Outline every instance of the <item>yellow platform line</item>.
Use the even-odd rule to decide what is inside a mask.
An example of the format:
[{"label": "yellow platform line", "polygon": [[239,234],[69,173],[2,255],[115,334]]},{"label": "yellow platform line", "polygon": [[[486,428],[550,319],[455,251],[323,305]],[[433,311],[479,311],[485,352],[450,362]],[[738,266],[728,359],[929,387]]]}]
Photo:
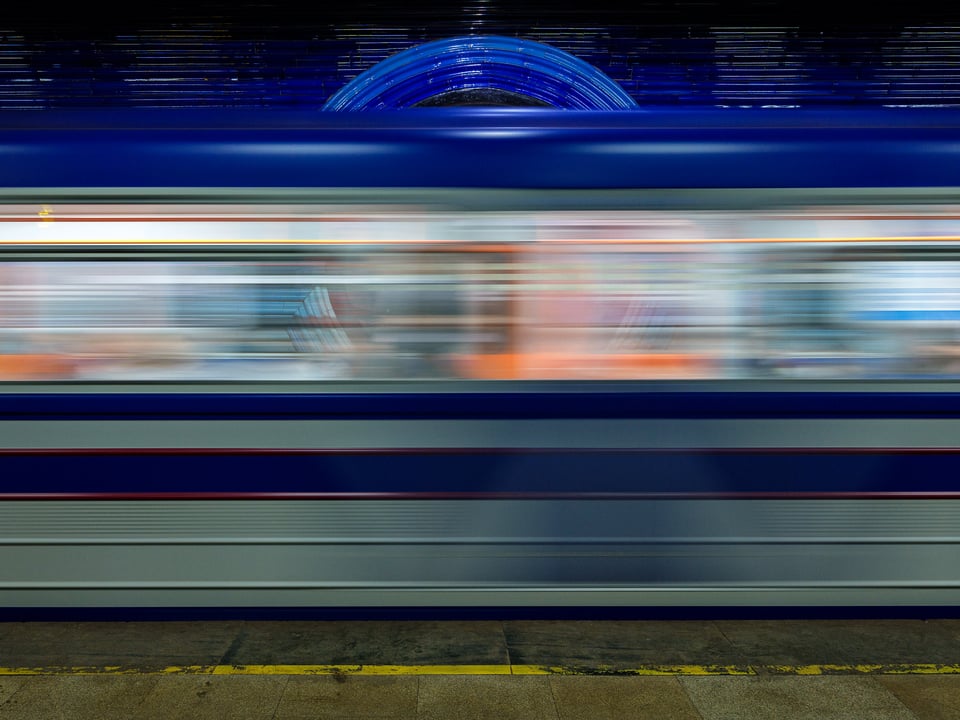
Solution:
[{"label": "yellow platform line", "polygon": [[146,675],[200,675],[211,674],[216,666],[212,665],[169,666],[158,668],[149,668],[133,666],[109,666],[54,666],[16,667],[0,667],[0,676],[29,676],[52,675]]},{"label": "yellow platform line", "polygon": [[0,667],[0,676],[153,675],[314,676],[414,676],[437,675],[521,675],[600,676],[739,676],[782,675],[805,676],[832,675],[960,675],[960,664],[917,663],[905,664],[888,664],[735,665],[706,664],[644,665],[634,667],[494,664],[488,665],[440,665],[318,664],[183,665],[156,667],[118,666],[80,666]]},{"label": "yellow platform line", "polygon": [[914,663],[892,663],[890,664],[820,664],[804,665],[769,665],[761,666],[764,673],[774,675],[811,675],[852,674],[860,675],[867,674],[893,674],[897,675],[910,674],[938,675],[951,674],[960,674],[960,664]]},{"label": "yellow platform line", "polygon": [[341,676],[356,675],[360,676],[441,675],[510,675],[512,669],[510,665],[367,665],[359,664],[349,665],[337,664],[335,665],[218,665],[213,670],[213,675],[328,675]]},{"label": "yellow platform line", "polygon": [[650,665],[628,668],[606,666],[518,665],[511,666],[513,675],[594,675],[617,676],[678,676],[753,675],[757,674],[755,669],[749,666],[719,665],[696,665],[692,664],[672,665]]}]

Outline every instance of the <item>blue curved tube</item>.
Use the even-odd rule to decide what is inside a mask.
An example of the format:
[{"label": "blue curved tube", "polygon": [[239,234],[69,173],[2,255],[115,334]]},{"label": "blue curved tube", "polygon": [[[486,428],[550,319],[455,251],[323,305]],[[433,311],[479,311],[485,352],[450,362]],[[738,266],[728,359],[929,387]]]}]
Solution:
[{"label": "blue curved tube", "polygon": [[527,97],[557,109],[599,110],[622,110],[636,107],[636,103],[619,85],[598,69],[568,53],[547,45],[523,39],[494,36],[465,36],[430,42],[399,53],[379,63],[357,77],[332,96],[324,106],[325,111],[404,109],[441,94],[456,91],[482,89],[500,90]]}]

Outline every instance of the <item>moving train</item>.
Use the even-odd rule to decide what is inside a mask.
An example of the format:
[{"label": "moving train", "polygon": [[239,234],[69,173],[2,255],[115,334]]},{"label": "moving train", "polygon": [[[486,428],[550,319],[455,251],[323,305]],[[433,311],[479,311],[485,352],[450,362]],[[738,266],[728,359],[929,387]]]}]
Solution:
[{"label": "moving train", "polygon": [[948,613],[960,600],[960,114],[946,108],[637,108],[603,111],[478,106],[424,107],[376,112],[28,111],[0,115],[0,609],[5,617],[160,611],[221,613],[451,610],[528,613],[592,608],[598,612],[916,609]]}]

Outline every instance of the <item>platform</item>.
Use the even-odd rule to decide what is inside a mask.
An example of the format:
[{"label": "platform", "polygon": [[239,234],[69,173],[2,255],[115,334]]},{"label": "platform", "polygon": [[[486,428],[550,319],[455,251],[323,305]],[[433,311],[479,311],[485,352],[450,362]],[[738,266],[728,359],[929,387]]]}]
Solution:
[{"label": "platform", "polygon": [[147,622],[0,622],[0,718],[132,719],[137,718],[391,718],[604,719],[637,718],[708,720],[727,718],[922,720],[960,717],[960,619],[908,620],[545,621],[541,620],[482,621],[430,620]]}]

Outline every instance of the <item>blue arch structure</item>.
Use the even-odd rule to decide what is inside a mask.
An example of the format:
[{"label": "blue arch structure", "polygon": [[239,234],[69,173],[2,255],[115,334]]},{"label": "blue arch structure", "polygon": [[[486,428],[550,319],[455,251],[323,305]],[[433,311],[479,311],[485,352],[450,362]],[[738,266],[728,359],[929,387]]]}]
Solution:
[{"label": "blue arch structure", "polygon": [[464,36],[425,43],[390,57],[361,74],[334,94],[322,108],[326,111],[386,110],[415,107],[440,96],[475,91],[490,91],[524,99],[526,103],[570,110],[625,110],[637,107],[635,100],[606,74],[584,61],[566,52],[545,44],[522,39],[497,36]]}]

